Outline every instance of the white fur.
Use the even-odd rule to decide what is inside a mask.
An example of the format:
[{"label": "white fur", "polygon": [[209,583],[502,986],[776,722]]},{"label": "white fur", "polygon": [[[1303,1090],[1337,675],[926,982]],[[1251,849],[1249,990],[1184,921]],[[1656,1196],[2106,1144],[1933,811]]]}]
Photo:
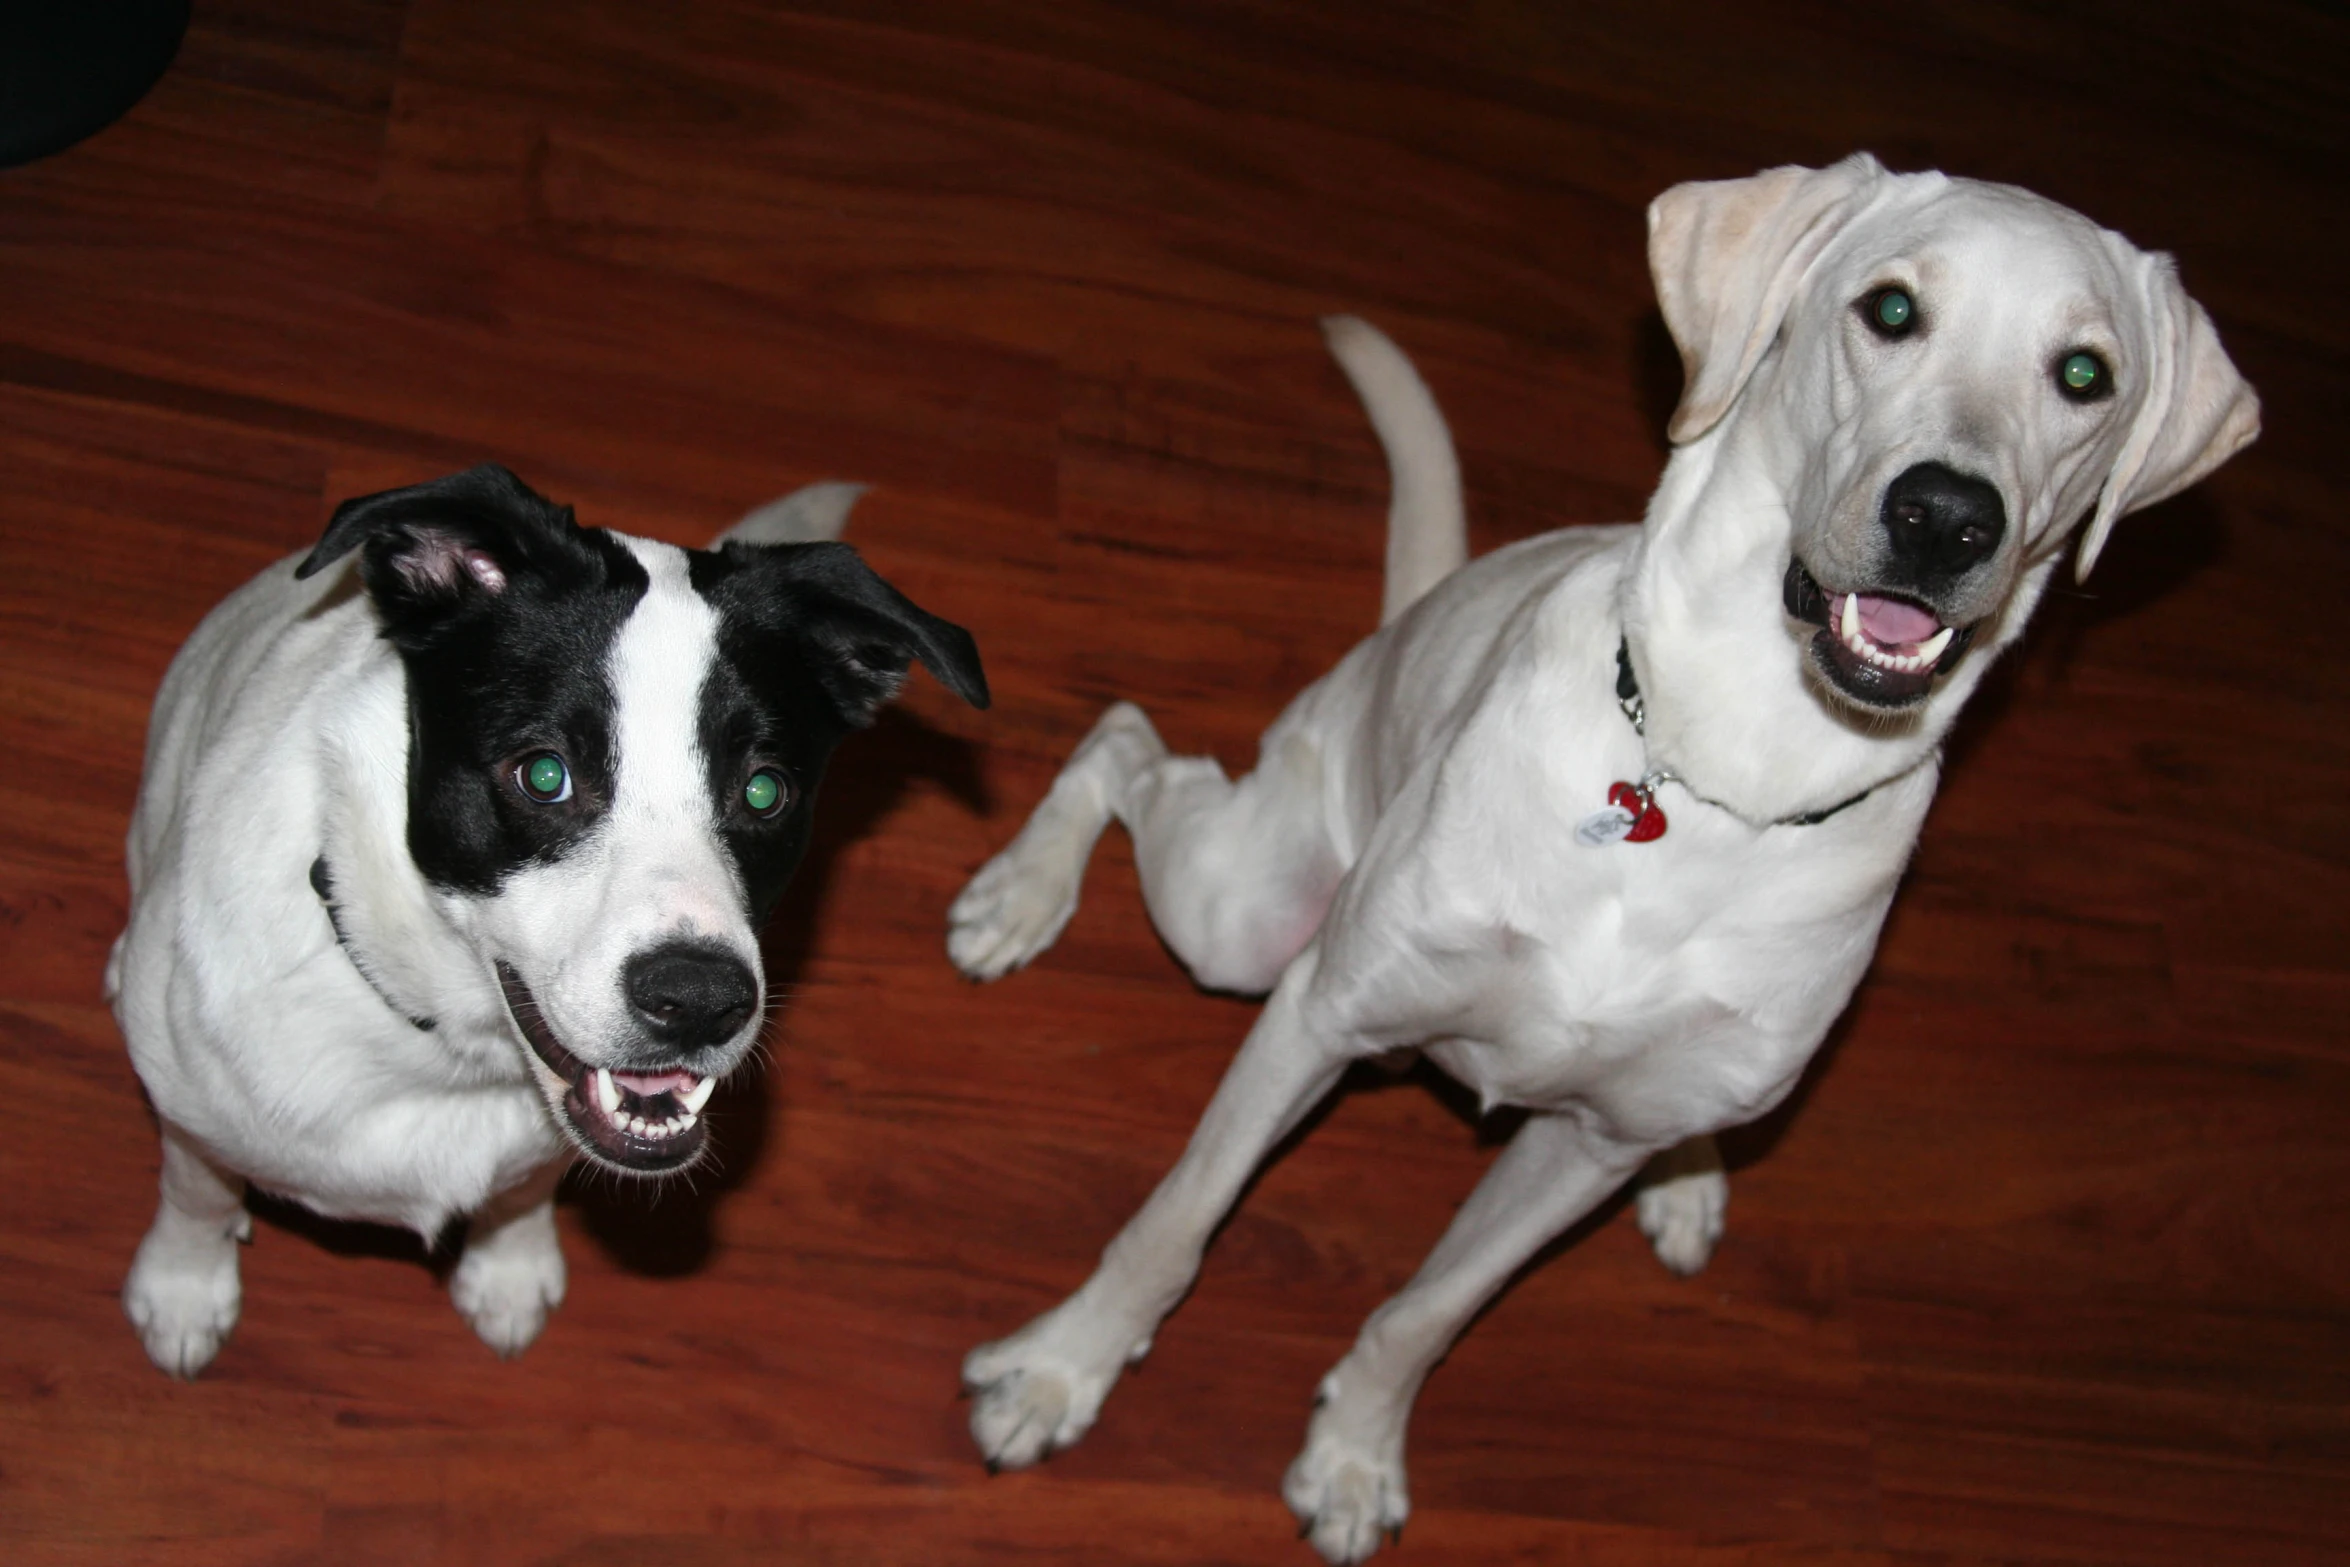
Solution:
[{"label": "white fur", "polygon": [[[241,1203],[247,1179],[332,1217],[387,1222],[434,1239],[452,1218],[474,1215],[471,1243],[450,1284],[458,1307],[501,1355],[526,1347],[565,1292],[550,1197],[570,1154],[552,1111],[566,1087],[539,1063],[513,1025],[492,967],[501,958],[521,972],[559,1036],[588,1059],[626,1026],[617,976],[628,956],[673,935],[719,941],[758,972],[759,949],[715,821],[695,732],[697,694],[715,648],[713,610],[687,583],[685,552],[661,543],[625,540],[653,583],[614,643],[609,669],[621,770],[612,806],[590,845],[516,875],[493,897],[453,894],[427,885],[408,853],[406,680],[348,561],[304,582],[285,561],[241,588],[206,618],[175,660],[156,703],[142,792],[129,835],[130,921],[108,965],[108,988],[135,1064],[163,1125],[164,1167],[159,1212],[124,1288],[125,1307],[159,1367],[189,1377],[209,1361],[237,1318],[237,1239],[250,1232]],[[306,873],[323,852],[351,946],[339,945]],[[853,494],[817,498],[834,531]]]},{"label": "white fur", "polygon": [[[631,1028],[623,991],[613,980],[630,956],[669,939],[694,937],[725,946],[757,976],[762,967],[756,935],[744,918],[741,887],[720,840],[697,732],[697,699],[716,647],[716,614],[687,582],[687,556],[674,546],[631,538],[624,542],[648,573],[652,585],[612,646],[609,675],[615,699],[615,740],[621,771],[593,853],[577,853],[515,873],[496,898],[444,897],[437,901],[478,950],[502,957],[520,972],[559,1040],[576,1043],[619,1037]],[[551,1105],[559,1103],[568,1086],[530,1058]]]},{"label": "white fur", "polygon": [[[1885,172],[1866,157],[1670,192],[1652,209],[1652,266],[1690,373],[1669,464],[1643,528],[1576,528],[1497,551],[1434,584],[1390,580],[1392,621],[1297,699],[1264,737],[1256,770],[1234,783],[1210,759],[1170,757],[1139,708],[1113,705],[1013,843],[977,876],[952,910],[949,953],[974,978],[995,978],[1043,951],[1072,913],[1086,854],[1111,816],[1130,828],[1152,919],[1201,984],[1272,994],[1182,1158],[1068,1301],[965,1362],[974,1436],[993,1463],[1024,1465],[1083,1435],[1116,1377],[1188,1288],[1207,1240],[1258,1161],[1358,1059],[1415,1046],[1481,1096],[1533,1112],[1413,1281],[1377,1311],[1329,1378],[1284,1495],[1328,1561],[1359,1562],[1407,1515],[1403,1431],[1420,1382],[1471,1317],[1533,1253],[1662,1154],[1638,1217],[1668,1266],[1694,1272],[1719,1238],[1727,1192],[1709,1134],[1765,1113],[1787,1093],[1861,977],[1936,785],[1939,740],[1993,655],[2021,630],[2070,529],[2100,495],[2124,510],[2180,487],[2252,437],[2258,408],[2169,270],[2066,211],[2018,190]],[[1893,716],[1856,712],[1821,683],[1779,598],[1791,551],[1858,576],[1877,547],[1878,497],[1894,473],[1936,459],[1994,480],[2011,522],[1971,611],[1984,625],[1973,650],[1922,705]],[[1397,351],[1359,321],[1328,329],[1388,448],[1397,493],[1389,567],[1461,558],[1457,480],[1440,415]],[[1618,781],[1669,767],[1662,839],[1586,848],[1573,830]],[[1858,321],[1852,302],[1885,281],[1915,289],[1933,331],[1892,354]],[[2109,358],[2120,390],[2102,405],[2066,404],[2048,381],[2055,356],[2087,342]],[[1647,705],[1645,741],[1616,706],[1618,638],[1627,640]],[[1865,792],[1866,798],[1815,826],[1785,821]]]}]

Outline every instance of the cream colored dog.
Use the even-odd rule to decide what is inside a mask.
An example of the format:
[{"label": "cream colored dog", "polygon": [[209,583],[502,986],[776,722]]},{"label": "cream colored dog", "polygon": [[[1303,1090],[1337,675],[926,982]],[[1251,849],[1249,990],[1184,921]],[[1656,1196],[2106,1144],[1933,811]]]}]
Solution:
[{"label": "cream colored dog", "polygon": [[2256,435],[2259,406],[2168,261],[2026,191],[1926,174],[1894,176],[1866,157],[1674,188],[1650,208],[1650,258],[1665,319],[1687,363],[1671,458],[1644,525],[1566,529],[1466,564],[1456,461],[1440,414],[1407,360],[1365,323],[1334,319],[1328,338],[1377,425],[1395,473],[1385,625],[1297,699],[1264,738],[1256,771],[1233,783],[1211,759],[1172,757],[1137,707],[1109,708],[1012,845],[982,870],[952,909],[950,955],[973,978],[997,978],[1048,947],[1073,911],[1085,859],[1112,815],[1132,832],[1146,901],[1159,931],[1203,986],[1272,994],[1180,1161],[1068,1301],[965,1361],[974,1436],[993,1465],[1023,1466],[1077,1440],[1191,1282],[1208,1238],[1261,1158],[1359,1059],[1414,1047],[1494,1104],[1532,1112],[1427,1261],[1328,1376],[1284,1495],[1327,1560],[1360,1562],[1407,1516],[1403,1432],[1419,1384],[1473,1314],[1539,1249],[1654,1160],[1638,1219],[1669,1267],[1694,1272],[1720,1237],[1726,1189],[1709,1135],[1765,1113],[1788,1093],[1861,978],[1937,784],[1940,741],[1996,653],[2019,635],[2084,515],[2077,570],[2086,573],[2119,517],[2187,487]]}]

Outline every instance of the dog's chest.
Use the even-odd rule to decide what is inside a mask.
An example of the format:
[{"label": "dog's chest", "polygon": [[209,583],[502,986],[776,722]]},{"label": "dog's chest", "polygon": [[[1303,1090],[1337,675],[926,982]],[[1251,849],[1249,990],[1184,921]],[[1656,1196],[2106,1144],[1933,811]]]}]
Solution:
[{"label": "dog's chest", "polygon": [[[1451,922],[1477,957],[1457,999],[1457,1025],[1428,1049],[1434,1060],[1493,1104],[1592,1108],[1627,1124],[1687,1129],[1692,1120],[1724,1125],[1762,1112],[1789,1088],[1865,971],[1902,862],[1870,820],[1758,831],[1677,791],[1665,801],[1673,819],[1665,837],[1646,843],[1580,844],[1565,830],[1517,845],[1510,864],[1461,881]],[[1889,800],[1875,814],[1907,816],[1903,800]]]},{"label": "dog's chest", "polygon": [[463,1086],[386,1079],[318,1106],[296,1127],[281,1116],[243,1141],[241,1164],[258,1184],[330,1217],[396,1224],[432,1238],[451,1218],[476,1210],[493,1194],[514,1185],[562,1153],[562,1143],[535,1091],[526,1084]]}]

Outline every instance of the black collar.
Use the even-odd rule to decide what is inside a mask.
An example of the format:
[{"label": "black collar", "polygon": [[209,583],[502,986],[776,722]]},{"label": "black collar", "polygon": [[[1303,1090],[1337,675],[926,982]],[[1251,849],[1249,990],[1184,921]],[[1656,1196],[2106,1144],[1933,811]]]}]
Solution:
[{"label": "black collar", "polygon": [[321,855],[312,862],[308,874],[309,883],[321,901],[338,944],[361,977],[390,1009],[420,1031],[431,1031],[436,1028],[437,1020],[408,1013],[387,994],[347,935],[339,910],[333,898],[333,880],[325,858]]},{"label": "black collar", "polygon": [[[1616,694],[1620,707],[1639,735],[1645,736],[1645,714],[1644,703],[1629,659],[1628,640],[1620,636],[1616,655],[1617,667]],[[1773,825],[1809,826],[1818,824],[1857,804],[1874,791],[1864,791],[1838,804],[1822,810],[1781,819]]]}]

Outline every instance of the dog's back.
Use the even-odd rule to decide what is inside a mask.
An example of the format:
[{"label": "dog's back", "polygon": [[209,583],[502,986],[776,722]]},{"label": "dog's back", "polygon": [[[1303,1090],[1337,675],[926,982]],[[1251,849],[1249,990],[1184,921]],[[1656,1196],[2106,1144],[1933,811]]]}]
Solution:
[{"label": "dog's back", "polygon": [[365,613],[354,601],[356,584],[346,572],[297,582],[293,556],[259,573],[209,612],[175,656],[160,687],[150,719],[140,793],[126,841],[129,878],[134,900],[172,836],[189,799],[189,786],[210,747],[229,728],[229,710],[252,690],[254,673],[280,651],[281,638],[299,622],[340,612],[345,618]]}]

